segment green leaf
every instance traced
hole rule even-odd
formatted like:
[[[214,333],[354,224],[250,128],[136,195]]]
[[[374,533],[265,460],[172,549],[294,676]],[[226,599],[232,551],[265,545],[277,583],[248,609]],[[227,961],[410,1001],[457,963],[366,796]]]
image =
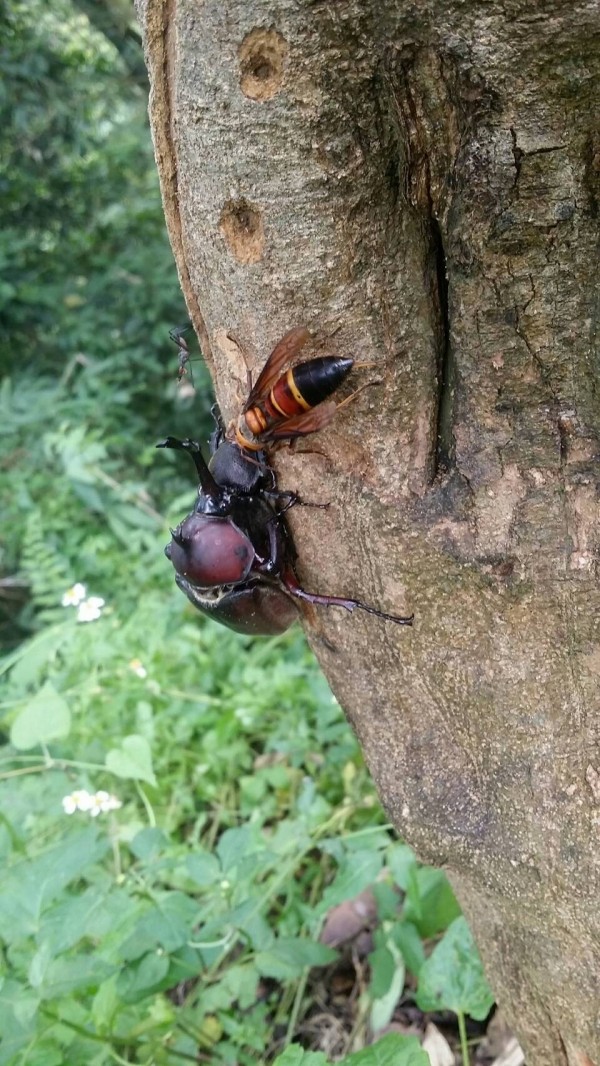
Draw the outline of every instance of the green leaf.
[[[160,984],[166,976],[169,970],[170,961],[168,955],[156,951],[147,954],[137,961],[126,966],[119,975],[116,986],[118,994],[127,1002],[134,1002],[141,996],[146,994]]]
[[[39,1004],[39,996],[32,994],[31,988],[14,980],[7,980],[3,983],[0,998],[0,1032],[1,1036],[0,1053],[0,1065],[5,1066],[15,1062],[14,1055],[23,1047],[30,1042],[35,1030]]]
[[[310,967],[327,965],[338,957],[337,952],[323,945],[307,940],[299,938],[279,938],[268,951],[259,952],[255,957],[255,964],[259,973],[264,976],[282,980],[291,979],[301,976],[306,967]]]
[[[152,903],[140,917],[129,936],[121,943],[120,952],[124,959],[137,959],[143,953],[156,947],[167,953],[172,952],[186,944],[191,936],[191,930],[198,911],[196,902],[184,893],[177,891],[154,892]]]
[[[204,989],[202,995],[202,1010],[206,1013],[212,1013],[223,1009],[229,1011],[234,1003],[241,1011],[248,1010],[256,1003],[259,975],[254,965],[250,963],[242,965],[231,965],[222,971],[219,981]]]
[[[368,850],[355,851],[346,858],[333,882],[325,891],[317,910],[321,915],[345,900],[352,899],[375,881],[382,867],[383,857],[381,853]]]
[[[116,1013],[119,1007],[119,999],[116,986],[116,977],[112,976],[103,982],[100,986],[93,999],[91,1011],[91,1016],[95,1026],[101,1031],[109,1032]]]
[[[80,955],[73,958],[60,957],[51,962],[46,969],[39,990],[44,999],[56,999],[78,990],[96,990],[100,984],[115,972],[117,967],[108,963],[96,955]]]
[[[188,948],[183,948],[174,955],[170,956],[159,951],[150,952],[134,962],[122,968],[117,978],[116,987],[119,1000],[132,1004],[146,1000],[150,994],[166,989],[172,989],[181,983],[195,978],[203,968],[198,953]]]
[[[109,847],[108,839],[98,836],[98,829],[94,826],[79,832],[74,832],[35,858],[18,862],[3,874],[0,892],[0,936],[12,945],[22,937],[37,933],[42,912],[70,882],[80,877],[104,856]]]
[[[70,894],[51,907],[42,917],[38,934],[38,941],[48,946],[51,956],[53,957],[75,945],[79,940],[89,935],[95,919],[104,913],[106,902],[106,890],[93,885],[76,895]]]
[[[395,882],[403,891],[407,892],[410,881],[411,875],[417,867],[417,862],[416,857],[412,849],[407,844],[395,844],[388,849],[386,856],[386,864],[392,874]]]
[[[188,874],[195,884],[201,887],[207,887],[217,882],[221,877],[221,871],[218,860],[213,854],[199,849],[192,854],[186,857],[186,868]]]
[[[429,939],[445,929],[461,914],[460,907],[445,874],[442,870],[424,866],[414,870],[409,882],[403,916],[408,921],[412,921],[417,927],[423,939]]]
[[[27,750],[39,745],[45,745],[51,741],[69,734],[71,723],[71,714],[67,703],[50,682],[46,682],[43,686],[22,709],[13,722],[10,733],[11,743],[19,750]]]
[[[223,832],[219,839],[216,849],[217,854],[220,860],[223,872],[234,870],[250,852],[254,850],[251,828],[248,824],[244,826],[228,829]]]
[[[485,977],[481,961],[473,937],[465,919],[462,915],[453,922],[442,939],[420,970],[417,997],[418,1006],[424,1011],[446,1009],[467,1014],[479,1021],[485,1019],[495,1001]]]
[[[406,1037],[395,1034],[389,1034],[369,1047],[348,1056],[342,1060],[340,1066],[430,1066],[429,1056],[421,1047],[418,1039],[414,1037]]]
[[[289,1045],[285,1051],[274,1060],[273,1066],[328,1066],[328,1061],[325,1055],[320,1052],[307,1051],[303,1048],[297,1045]]]
[[[407,968],[413,975],[418,975],[426,957],[422,940],[416,927],[410,922],[402,921],[395,925],[391,934],[395,943],[400,950]]]
[[[387,946],[383,943],[370,953],[368,957],[371,975],[369,990],[372,999],[377,999],[384,995],[390,987],[393,977],[396,965],[394,956]]]
[[[11,678],[11,683],[13,687],[20,691],[34,684],[48,662],[54,659],[59,650],[64,654],[74,636],[74,627],[70,625],[59,625],[49,627],[21,645],[3,661],[0,667],[0,674],[12,667]]]
[[[405,968],[403,959],[400,951],[389,937],[385,939],[380,937],[383,942],[369,957],[371,968],[371,981],[369,990],[372,1000],[370,1019],[372,1031],[377,1032],[389,1024],[403,989],[405,978]]]
[[[132,854],[146,864],[152,862],[159,860],[169,848],[169,840],[167,835],[159,828],[146,827],[136,834],[129,846]]]
[[[137,734],[133,734],[123,738],[120,748],[112,749],[107,753],[105,762],[107,769],[119,777],[126,779],[143,780],[152,785],[157,784],[152,765],[152,758],[150,746],[145,737]]]

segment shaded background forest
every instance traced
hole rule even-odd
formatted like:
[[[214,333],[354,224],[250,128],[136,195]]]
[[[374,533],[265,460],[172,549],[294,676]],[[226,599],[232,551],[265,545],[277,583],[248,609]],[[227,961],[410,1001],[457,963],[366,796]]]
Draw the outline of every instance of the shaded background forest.
[[[8,870],[0,889],[0,937],[3,941],[0,1064],[123,1061],[245,1063],[273,1060],[290,1039],[334,1059],[363,1047],[394,1018],[398,1032],[424,1032],[424,1009],[461,1036],[466,1063],[465,1014],[484,1020],[492,1002],[468,933],[443,874],[420,866],[386,824],[353,737],[297,629],[279,638],[252,642],[194,616],[162,555],[168,527],[189,510],[195,490],[186,464],[154,448],[167,433],[206,437],[212,393],[202,362],[194,362],[195,389],[177,384],[177,355],[167,336],[186,316],[164,226],[146,116],[146,82],[139,41],[128,4],[104,18],[102,4],[30,1],[2,3],[0,118],[0,298],[1,392],[0,636],[6,656],[2,667],[4,728],[0,758],[0,861]],[[324,936],[334,913],[365,890],[368,906],[356,923]],[[395,1036],[390,1058],[363,1058],[360,1062],[426,1063],[416,1041]]]

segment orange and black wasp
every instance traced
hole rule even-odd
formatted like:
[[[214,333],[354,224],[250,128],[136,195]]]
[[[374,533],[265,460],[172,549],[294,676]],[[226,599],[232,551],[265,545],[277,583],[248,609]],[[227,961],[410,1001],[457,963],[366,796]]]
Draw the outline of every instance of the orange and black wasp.
[[[353,359],[329,356],[314,358],[291,366],[295,358],[310,338],[310,332],[304,327],[295,327],[280,340],[271,353],[255,384],[251,387],[235,430],[235,438],[241,447],[256,451],[262,450],[272,442],[290,440],[316,432],[326,426],[334,416],[337,406],[334,401],[325,402],[344,380],[354,365]]]

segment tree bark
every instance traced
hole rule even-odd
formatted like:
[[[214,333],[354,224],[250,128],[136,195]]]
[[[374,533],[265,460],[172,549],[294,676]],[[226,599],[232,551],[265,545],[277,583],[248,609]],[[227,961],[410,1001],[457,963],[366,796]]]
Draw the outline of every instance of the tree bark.
[[[399,831],[427,861],[445,866],[476,934],[493,988],[525,1048],[529,1066],[600,1066],[599,749],[599,369],[596,350],[598,202],[600,182],[598,3],[554,1],[440,0],[434,5],[412,0],[269,0],[143,0],[140,4],[152,88],[151,117],[168,226],[184,292],[227,419],[245,392],[244,353],[255,372],[274,344],[292,325],[307,324],[319,349],[377,364],[354,374],[357,384],[378,379],[301,450],[277,453],[280,486],[333,505],[290,515],[304,585],[314,591],[353,595],[398,614],[416,613],[412,632],[359,613],[306,610],[305,629],[325,672],[358,735],[383,802]]]

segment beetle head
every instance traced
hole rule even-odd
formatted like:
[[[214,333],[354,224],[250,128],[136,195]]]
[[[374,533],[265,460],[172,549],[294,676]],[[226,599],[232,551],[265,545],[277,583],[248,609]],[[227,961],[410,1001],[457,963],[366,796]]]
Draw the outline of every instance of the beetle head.
[[[248,576],[256,555],[250,539],[236,525],[231,518],[193,512],[172,533],[172,541],[165,549],[165,553],[172,563],[178,575],[197,587],[208,588],[242,583]]]

